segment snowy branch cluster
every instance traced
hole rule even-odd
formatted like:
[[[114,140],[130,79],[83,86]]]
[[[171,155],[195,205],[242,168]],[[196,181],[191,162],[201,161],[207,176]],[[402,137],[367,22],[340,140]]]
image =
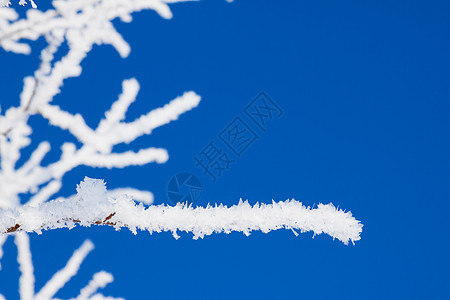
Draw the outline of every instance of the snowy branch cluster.
[[[61,188],[61,179],[67,172],[80,165],[95,167],[120,168],[133,165],[142,165],[152,162],[163,163],[167,161],[168,155],[165,149],[151,147],[135,152],[111,153],[114,146],[123,143],[128,143],[145,134],[150,134],[154,129],[177,119],[179,115],[199,105],[200,97],[193,92],[186,92],[163,107],[151,111],[130,123],[123,122],[128,107],[135,99],[139,90],[139,85],[136,79],[124,80],[123,85],[123,92],[96,128],[90,128],[79,113],[75,115],[62,110],[59,106],[52,104],[52,100],[59,92],[64,79],[81,75],[80,64],[94,44],[111,44],[123,58],[129,54],[130,47],[115,29],[111,21],[116,18],[131,21],[130,13],[144,9],[154,9],[167,19],[171,17],[170,11],[164,1],[146,0],[93,0],[75,1],[53,1],[55,9],[44,12],[37,10],[28,10],[26,19],[16,21],[18,14],[12,9],[4,8],[0,9],[0,46],[7,50],[19,53],[30,53],[29,45],[19,42],[23,40],[34,40],[43,35],[49,45],[41,52],[41,64],[33,76],[26,77],[20,99],[20,106],[8,109],[4,115],[0,117],[0,148],[1,162],[0,185],[0,207],[17,206],[20,202],[19,194],[32,192],[36,192],[35,196],[30,200],[30,204],[37,204],[46,201]],[[64,143],[60,159],[54,163],[44,167],[39,164],[50,149],[50,142],[42,142],[24,165],[16,169],[16,163],[21,156],[20,151],[31,143],[29,135],[33,132],[27,123],[30,115],[40,115],[51,124],[69,132],[84,146],[77,148],[74,143]],[[64,40],[68,43],[69,52],[59,61],[54,62],[54,55]]]
[[[19,282],[19,290],[21,299],[33,299],[38,300],[57,299],[53,297],[78,271],[82,262],[94,247],[93,243],[87,240],[76,250],[62,269],[55,273],[52,277],[41,289],[38,293],[35,293],[34,284],[35,280],[31,254],[29,238],[26,233],[20,232],[15,234],[15,240],[18,250],[18,261],[22,275]],[[88,299],[97,300],[121,300],[121,298],[106,297],[99,293],[97,293],[98,289],[103,288],[108,284],[113,281],[113,276],[109,273],[101,271],[94,274],[92,278],[86,286],[80,290],[79,295],[71,300],[84,300]],[[5,299],[1,294],[0,299]]]
[[[18,13],[12,8],[0,7],[0,45],[4,50],[28,55],[32,49],[26,41],[34,41],[43,36],[48,44],[40,54],[41,62],[33,75],[25,78],[19,106],[10,108],[4,112],[0,110],[0,209],[2,216],[1,227],[5,226],[10,213],[33,208],[37,211],[55,202],[45,203],[61,189],[63,176],[77,166],[120,168],[135,165],[142,165],[153,162],[162,163],[167,162],[168,154],[165,149],[150,147],[137,151],[113,152],[113,146],[130,142],[143,135],[148,135],[155,129],[177,119],[182,114],[196,107],[201,98],[193,92],[186,92],[162,107],[146,113],[132,122],[124,122],[126,111],[135,100],[139,90],[139,82],[134,78],[123,81],[121,94],[96,128],[89,127],[82,116],[65,111],[51,101],[59,93],[65,79],[80,76],[82,62],[94,45],[112,45],[121,57],[127,57],[131,48],[114,27],[112,21],[118,18],[125,22],[130,22],[132,13],[147,9],[153,10],[166,19],[173,17],[167,4],[182,1],[172,0],[64,0],[52,2],[54,8],[44,12],[36,9],[28,10],[25,18],[19,19]],[[29,240],[25,232],[15,233],[15,239],[18,250],[18,260],[22,275],[19,282],[21,299],[53,299],[55,294],[77,271],[83,259],[92,248],[92,242],[86,242],[68,263],[67,267],[56,274],[38,294],[34,293],[34,277]],[[51,149],[51,142],[42,141],[23,164],[17,165],[24,148],[31,144],[32,129],[29,125],[29,118],[34,115],[47,119],[50,124],[70,133],[82,146],[69,142],[62,144],[60,157],[50,164],[42,165],[43,160]],[[113,275],[103,272],[96,274],[86,288],[81,291],[77,299],[110,299],[95,292],[111,281]],[[153,194],[128,187],[109,191],[110,196],[125,194],[148,205],[153,202]],[[55,59],[55,54],[65,42],[69,49],[61,59]],[[2,248],[8,235],[0,234],[0,259],[3,255]],[[32,195],[24,204],[22,195]],[[27,219],[27,224],[33,220],[37,224],[45,220]],[[9,1],[0,0],[0,6],[8,5]],[[22,5],[27,2],[20,0]],[[56,201],[65,201],[61,198]]]
[[[77,273],[82,261],[93,248],[93,244],[88,240],[77,250],[64,268],[55,274],[39,292],[35,293],[33,267],[28,232],[40,232],[44,230],[75,226],[108,225],[118,229],[126,227],[135,233],[137,229],[153,232],[170,231],[176,238],[178,231],[192,232],[195,239],[213,233],[239,231],[247,235],[254,230],[265,232],[282,228],[302,231],[312,231],[316,234],[325,233],[346,243],[359,240],[362,226],[350,213],[337,209],[332,205],[321,205],[313,209],[305,206],[294,200],[269,204],[257,204],[252,206],[245,201],[229,208],[224,205],[195,208],[181,204],[174,207],[163,206],[143,206],[153,202],[153,195],[148,191],[142,191],[128,187],[107,191],[103,181],[86,178],[78,187],[76,196],[51,200],[61,189],[64,175],[78,166],[110,168],[120,168],[151,163],[164,163],[169,159],[165,148],[148,147],[137,151],[113,152],[115,145],[130,143],[141,136],[150,134],[155,129],[178,119],[180,115],[198,106],[201,98],[191,90],[177,97],[164,106],[143,114],[133,122],[124,122],[128,107],[136,100],[139,89],[139,82],[134,78],[123,80],[121,93],[95,129],[88,126],[83,116],[65,111],[53,102],[53,98],[60,92],[65,79],[82,75],[81,63],[95,45],[112,45],[123,59],[130,53],[130,47],[113,25],[112,20],[119,19],[124,22],[132,22],[132,13],[147,9],[154,10],[162,17],[168,19],[173,16],[168,5],[182,0],[56,0],[52,2],[53,8],[44,12],[36,9],[29,9],[24,19],[12,8],[4,7],[10,4],[8,0],[0,0],[0,48],[19,54],[28,54],[32,51],[29,42],[43,37],[47,44],[40,54],[41,61],[34,74],[25,78],[19,105],[0,112],[0,260],[3,254],[2,247],[8,236],[13,235],[18,249],[18,259],[21,275],[19,282],[21,299],[52,299],[70,278]],[[51,148],[51,141],[42,141],[24,163],[18,164],[23,155],[24,148],[31,144],[32,129],[29,124],[30,116],[39,116],[52,125],[71,134],[79,143],[66,142],[61,147],[60,157],[47,164],[41,164]],[[102,288],[113,280],[112,275],[103,271],[95,274],[86,287],[82,289],[76,299],[114,299],[97,293],[98,288]],[[55,55],[65,43],[69,49],[59,60]],[[32,195],[25,203],[23,195]],[[20,0],[18,4],[25,5],[26,1]],[[0,300],[5,298],[0,293]]]

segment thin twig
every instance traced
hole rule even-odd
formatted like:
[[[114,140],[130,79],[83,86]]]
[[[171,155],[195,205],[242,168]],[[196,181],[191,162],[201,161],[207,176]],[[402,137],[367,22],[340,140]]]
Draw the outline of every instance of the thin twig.
[[[116,222],[108,222],[116,213],[114,212],[109,215],[102,221],[95,221],[90,224],[103,225],[108,225],[115,226],[116,224]],[[0,234],[2,234],[18,232],[22,231],[21,224],[15,224],[15,225],[7,229],[6,232],[0,232]],[[73,218],[69,218],[71,219],[65,219],[60,221],[63,222],[71,221],[75,223],[81,223],[81,220]]]

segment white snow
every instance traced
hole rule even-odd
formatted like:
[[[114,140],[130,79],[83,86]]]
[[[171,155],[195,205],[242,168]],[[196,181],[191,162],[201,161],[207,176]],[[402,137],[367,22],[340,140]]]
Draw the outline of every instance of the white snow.
[[[192,232],[195,239],[216,233],[238,231],[248,235],[253,231],[258,230],[267,233],[271,231],[284,228],[303,232],[312,231],[315,235],[324,233],[345,243],[359,241],[362,230],[362,224],[352,216],[351,212],[345,212],[335,207],[331,204],[320,204],[315,208],[306,207],[294,199],[285,201],[274,202],[270,204],[258,203],[252,206],[246,201],[240,200],[238,204],[230,207],[218,205],[203,207],[194,207],[183,204],[172,206],[161,205],[145,207],[142,203],[136,204],[132,199],[125,195],[114,198],[109,197],[103,180],[87,178],[77,186],[77,194],[69,199],[55,200],[36,206],[24,206],[19,208],[0,210],[0,232],[6,233],[9,228],[20,225],[17,230],[40,233],[44,230],[68,227],[72,228],[77,224],[82,226],[103,225],[113,226],[117,229],[125,227],[135,233],[139,230],[146,230],[151,233],[156,232],[169,231],[178,239],[178,231]]]

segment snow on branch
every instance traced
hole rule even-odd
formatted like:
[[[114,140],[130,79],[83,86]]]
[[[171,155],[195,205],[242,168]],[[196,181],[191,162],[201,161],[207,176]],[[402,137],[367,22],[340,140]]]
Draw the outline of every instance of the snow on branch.
[[[21,122],[8,133],[9,138],[0,134],[0,154],[1,158],[0,181],[0,207],[9,207],[14,206],[10,199],[18,199],[18,194],[38,191],[40,192],[29,201],[34,204],[46,201],[61,188],[61,180],[64,175],[75,167],[83,165],[92,167],[113,168],[123,168],[129,166],[142,165],[154,162],[161,164],[166,162],[169,157],[166,149],[151,147],[137,151],[127,151],[120,153],[111,153],[114,146],[123,143],[128,143],[143,135],[148,135],[156,128],[178,119],[180,115],[196,107],[199,103],[201,98],[193,92],[187,92],[162,107],[155,109],[131,122],[123,122],[124,115],[129,103],[136,96],[138,84],[134,78],[123,83],[124,91],[118,101],[114,103],[110,111],[106,113],[105,119],[100,122],[97,129],[92,129],[87,126],[82,116],[63,111],[57,105],[44,104],[39,107],[40,114],[51,124],[69,132],[84,145],[77,149],[73,143],[67,142],[62,147],[62,154],[59,160],[46,166],[41,166],[41,162],[51,147],[49,142],[44,141],[36,149],[22,167],[15,169],[15,165],[20,156],[20,149],[29,144],[29,134],[31,130],[26,123]],[[7,124],[8,113],[5,117],[0,116],[0,133],[3,120]],[[130,92],[130,84],[134,85],[134,90]],[[45,184],[44,188],[39,188]]]
[[[54,297],[59,290],[63,288],[68,281],[75,275],[76,275],[82,263],[86,257],[94,248],[93,243],[89,240],[85,240],[83,244],[75,251],[63,268],[55,273],[52,277],[41,289],[36,295],[34,292],[34,286],[30,286],[29,291],[29,298],[25,299],[43,300],[56,299]],[[94,274],[93,278],[88,285],[80,290],[80,293],[76,299],[82,300],[93,299],[123,299],[121,298],[106,297],[101,294],[97,294],[93,295],[97,290],[104,287],[113,281],[113,276],[105,271],[101,271]],[[21,232],[15,235],[22,234],[27,237],[28,237],[25,233]]]
[[[1,260],[3,256],[3,245],[6,241],[7,240],[7,236],[5,235],[0,235],[0,271],[1,269]]]
[[[125,22],[131,22],[132,19],[131,14],[142,10],[153,10],[166,19],[172,18],[172,14],[168,4],[179,2],[185,2],[190,0],[97,0],[72,1],[57,0],[52,2],[54,8],[44,12],[37,10],[27,10],[27,19],[11,23],[9,22],[17,20],[18,14],[11,8],[3,8],[0,1],[0,18],[3,14],[6,21],[0,22],[0,44],[5,50],[19,53],[28,54],[31,50],[29,46],[19,41],[23,39],[31,40],[35,40],[40,36],[57,31],[86,28],[95,29],[95,31],[90,32],[89,36],[99,40],[103,43],[113,45],[123,57],[127,56],[130,51],[130,47],[116,31],[111,31],[112,24],[111,21],[118,18]]]
[[[95,273],[93,277],[88,284],[88,285],[81,289],[80,293],[76,299],[77,300],[83,300],[88,299],[100,288],[104,288],[105,286],[113,281],[113,277],[111,274],[104,271],[99,271],[101,272]]]
[[[89,253],[94,249],[94,245],[90,240],[86,240],[81,246],[81,247],[74,252],[72,256],[69,260],[64,268],[55,273],[53,277],[45,284],[36,296],[37,300],[51,299],[78,271],[81,264]]]
[[[238,231],[248,235],[253,231],[259,230],[265,233],[282,228],[304,232],[311,231],[315,234],[325,233],[345,243],[359,241],[362,230],[362,224],[352,216],[351,212],[345,212],[336,208],[331,204],[320,204],[315,208],[306,207],[296,200],[281,201],[270,204],[256,204],[252,206],[246,201],[230,207],[222,205],[218,206],[195,207],[179,204],[173,207],[164,205],[144,207],[142,203],[138,205],[128,197],[108,198],[107,190],[103,181],[86,177],[77,188],[77,194],[73,197],[63,200],[56,200],[34,207],[25,206],[17,209],[0,210],[0,232],[4,233],[20,231],[40,233],[44,230],[60,228],[72,228],[77,224],[82,226],[101,225],[110,225],[117,229],[125,227],[136,234],[137,229],[153,232],[171,231],[174,237],[178,238],[178,231],[192,232],[195,239],[216,233]]]
[[[22,300],[32,300],[34,295],[34,284],[35,280],[31,254],[29,236],[23,232],[20,232],[15,235],[15,242],[17,246],[18,252],[18,258],[19,268],[22,275],[19,281],[19,292]]]

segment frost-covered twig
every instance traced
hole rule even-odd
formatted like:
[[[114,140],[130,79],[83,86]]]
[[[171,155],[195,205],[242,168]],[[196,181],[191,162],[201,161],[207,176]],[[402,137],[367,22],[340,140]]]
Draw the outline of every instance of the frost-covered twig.
[[[1,269],[1,260],[3,256],[3,245],[6,241],[7,237],[6,235],[0,235],[0,271]]]
[[[80,293],[77,297],[76,300],[85,300],[92,296],[99,288],[104,288],[105,286],[113,281],[113,276],[109,273],[102,271],[95,274],[88,284],[88,285],[81,289]]]
[[[93,250],[94,246],[90,240],[85,240],[85,242],[76,250],[62,269],[55,273],[51,279],[46,283],[36,295],[33,294],[33,299],[38,300],[43,300],[54,299],[54,295],[77,273],[82,263],[88,254]],[[93,292],[87,295],[86,292],[83,292],[86,288],[81,289],[80,295],[89,297],[82,297],[76,299],[93,299],[89,296],[98,289],[104,287],[108,284],[113,281],[113,277],[111,274],[104,271],[100,271],[94,275],[94,279],[100,276],[97,274],[102,274],[99,279],[100,283]],[[100,294],[96,294],[99,299],[120,299],[122,298],[105,297]]]
[[[93,243],[89,240],[85,241],[80,248],[75,251],[64,268],[54,274],[54,275],[41,289],[36,295],[34,283],[35,285],[34,269],[31,256],[29,237],[25,232],[19,232],[15,234],[15,240],[18,250],[18,261],[21,274],[19,285],[19,291],[21,299],[32,300],[44,300],[53,299],[54,295],[76,274],[85,258],[94,247]],[[89,285],[81,290],[77,299],[92,299],[91,297],[99,288],[103,288],[113,281],[113,275],[104,271],[102,271],[95,274]],[[95,297],[99,299],[107,299],[102,294],[96,294]],[[120,298],[114,298],[110,297],[110,299],[122,299]],[[0,299],[4,299],[2,295],[0,295]]]
[[[110,225],[118,229],[125,227],[136,233],[137,229],[155,232],[169,231],[178,239],[177,231],[193,232],[194,240],[215,233],[239,231],[247,235],[252,231],[259,230],[265,233],[282,228],[302,231],[312,231],[316,234],[325,233],[345,243],[359,241],[362,225],[349,213],[336,208],[331,204],[320,204],[315,208],[306,207],[299,202],[294,200],[281,201],[270,204],[256,204],[252,206],[246,201],[230,207],[222,206],[193,207],[179,204],[174,207],[163,205],[145,207],[141,204],[137,205],[129,198],[124,196],[116,199],[108,198],[106,188],[102,180],[86,178],[77,188],[77,195],[69,199],[52,201],[36,207],[29,207],[25,206],[19,209],[0,210],[0,232],[14,231],[39,232],[43,230],[62,228],[71,228],[78,224],[83,226],[100,225]]]
[[[15,241],[17,246],[18,252],[18,258],[19,268],[22,275],[19,281],[19,292],[22,300],[32,300],[34,296],[34,286],[35,280],[31,254],[30,248],[30,244],[28,235],[22,232],[20,232],[15,235]]]
[[[36,296],[37,300],[51,299],[78,271],[82,262],[83,262],[86,256],[93,250],[94,246],[90,240],[86,240],[79,249],[77,249],[69,260],[64,268],[55,273],[53,277],[45,284]]]
[[[125,300],[122,298],[106,297],[100,294],[93,294],[100,288],[104,288],[108,284],[113,281],[113,276],[109,273],[102,271],[95,274],[88,284],[88,285],[81,289],[80,294],[76,297],[71,300],[88,300],[86,299],[95,300]]]

